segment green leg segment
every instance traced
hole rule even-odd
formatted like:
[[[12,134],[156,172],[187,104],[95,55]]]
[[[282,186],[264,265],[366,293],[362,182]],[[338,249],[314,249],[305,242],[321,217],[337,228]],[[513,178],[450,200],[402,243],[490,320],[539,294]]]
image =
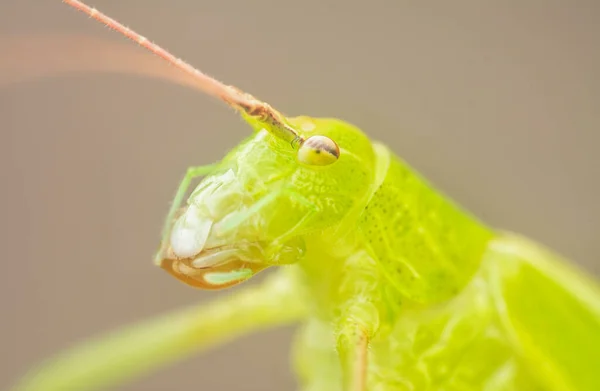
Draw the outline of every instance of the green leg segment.
[[[246,288],[207,305],[176,312],[132,326],[127,327],[109,335],[88,342],[52,359],[43,365],[32,370],[13,390],[18,391],[59,391],[67,390],[88,391],[111,387],[142,375],[167,364],[171,364],[193,354],[224,343],[243,334],[291,322],[304,316],[304,306],[298,302],[293,276],[286,270],[280,270],[261,285]]]
[[[363,391],[367,389],[367,378],[370,370],[368,361],[369,345],[373,336],[379,328],[379,312],[374,303],[380,299],[374,291],[366,293],[364,282],[378,274],[372,269],[376,264],[366,252],[358,252],[347,261],[347,268],[352,271],[348,273],[349,279],[341,282],[341,288],[349,298],[339,310],[340,314],[334,325],[336,333],[336,344],[342,371],[342,381],[344,391]],[[370,286],[377,286],[371,282]]]

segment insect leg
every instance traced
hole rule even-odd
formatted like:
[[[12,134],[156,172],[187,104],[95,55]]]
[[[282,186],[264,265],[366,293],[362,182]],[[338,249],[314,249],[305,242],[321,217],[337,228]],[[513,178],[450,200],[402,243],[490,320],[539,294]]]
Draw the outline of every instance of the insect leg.
[[[193,354],[224,343],[243,334],[292,322],[304,316],[305,309],[297,293],[297,284],[293,273],[288,269],[283,269],[267,278],[261,285],[245,288],[206,305],[181,310],[128,327],[74,348],[51,360],[44,365],[33,370],[15,387],[14,391],[67,390],[89,391],[100,389],[109,389],[113,386],[151,372],[159,367],[174,363]]]
[[[347,270],[346,277],[340,285],[340,295],[347,298],[339,310],[340,314],[335,324],[337,349],[342,369],[343,384],[346,391],[364,391],[366,387],[368,366],[368,348],[370,340],[379,327],[379,313],[375,303],[377,299],[376,291],[378,287],[376,265],[370,256],[365,251],[356,254],[347,261]]]
[[[342,369],[344,390],[349,391],[364,391],[366,386],[368,343],[369,343],[368,332],[355,322],[349,321],[342,329],[338,336],[337,343],[337,347]]]
[[[188,168],[186,173],[177,190],[176,194],[173,200],[165,221],[162,233],[162,238],[161,242],[163,246],[168,242],[168,238],[175,215],[180,207],[184,197],[193,179],[206,175],[212,171],[217,166],[213,164],[214,165],[197,166]],[[162,247],[155,257],[155,262],[160,263],[163,257],[162,251]]]

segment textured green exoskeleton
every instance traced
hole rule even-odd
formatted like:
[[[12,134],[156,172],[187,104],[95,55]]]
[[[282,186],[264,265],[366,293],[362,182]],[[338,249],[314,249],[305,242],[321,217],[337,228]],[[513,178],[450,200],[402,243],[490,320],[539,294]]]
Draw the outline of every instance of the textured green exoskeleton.
[[[127,329],[62,356],[22,384],[19,390],[94,389],[107,386],[249,331],[295,321],[304,325],[295,343],[295,363],[301,390],[461,390],[582,390],[600,390],[600,291],[596,282],[550,251],[522,237],[492,229],[442,195],[386,147],[369,139],[361,130],[341,120],[304,117],[287,118],[246,94],[247,101],[232,101],[252,127],[253,134],[215,165],[189,169],[169,215],[156,263],[188,285],[217,290],[239,284],[266,268],[275,269],[262,285],[239,289],[231,296],[206,307],[191,309]],[[193,178],[203,177],[186,202],[180,205]]]
[[[213,225],[195,271],[185,268],[186,277],[205,278],[214,268],[203,266],[204,251],[213,253],[213,241],[225,243],[226,249],[216,246],[223,253],[259,242],[258,251],[242,260],[248,264],[240,267],[238,257],[222,258],[214,270],[261,269],[265,266],[293,264],[272,278],[292,279],[303,288],[295,296],[309,307],[302,317],[308,327],[303,338],[297,341],[297,365],[306,389],[341,390],[343,372],[322,362],[335,363],[338,353],[348,354],[347,382],[353,382],[361,338],[368,339],[367,390],[502,390],[506,389],[541,390],[600,390],[600,378],[594,369],[600,362],[600,297],[596,286],[551,254],[523,238],[491,230],[434,190],[418,175],[382,145],[370,141],[359,129],[335,119],[290,118],[290,123],[306,137],[316,133],[336,140],[341,150],[338,162],[322,168],[300,164],[291,146],[257,125],[254,135],[235,149],[205,177],[187,203],[194,209],[194,219],[211,219]],[[243,216],[227,234],[219,236],[219,227],[239,214]],[[241,281],[234,273],[232,280],[192,282],[192,285],[218,285]],[[223,207],[209,212],[198,211],[214,203]],[[180,261],[169,261],[167,267],[176,269]],[[324,344],[311,342],[317,333]]]

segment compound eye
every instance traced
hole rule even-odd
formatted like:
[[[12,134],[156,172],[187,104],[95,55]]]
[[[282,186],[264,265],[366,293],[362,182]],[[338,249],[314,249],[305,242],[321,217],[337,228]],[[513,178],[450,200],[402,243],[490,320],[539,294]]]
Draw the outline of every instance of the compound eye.
[[[331,139],[325,136],[316,135],[310,137],[303,142],[299,148],[297,154],[297,158],[300,163],[308,165],[321,166],[325,166],[333,163],[338,160],[340,153],[338,145]]]

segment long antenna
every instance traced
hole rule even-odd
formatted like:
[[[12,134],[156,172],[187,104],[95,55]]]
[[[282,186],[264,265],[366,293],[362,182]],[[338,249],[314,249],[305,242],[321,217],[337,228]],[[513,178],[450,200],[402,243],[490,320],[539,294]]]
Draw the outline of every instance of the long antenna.
[[[285,120],[283,115],[266,103],[232,86],[226,85],[207,75],[146,38],[99,11],[77,0],[62,0],[68,5],[80,11],[130,39],[192,77],[197,87],[209,95],[220,99],[241,113],[246,115],[266,126],[267,130],[290,143],[293,148],[298,148],[305,140]]]

